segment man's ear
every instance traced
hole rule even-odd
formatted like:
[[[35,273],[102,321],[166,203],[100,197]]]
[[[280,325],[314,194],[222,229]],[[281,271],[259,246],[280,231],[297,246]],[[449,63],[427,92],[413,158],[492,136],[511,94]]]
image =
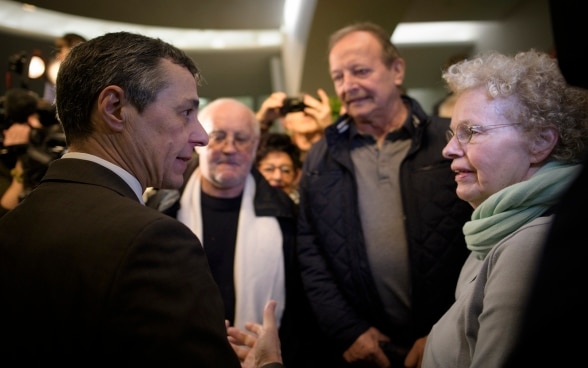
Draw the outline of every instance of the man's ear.
[[[404,82],[405,77],[406,65],[404,59],[403,59],[399,57],[392,62],[391,68],[395,71],[395,82],[396,86],[401,87]]]
[[[552,127],[550,127],[543,130],[534,140],[531,146],[531,152],[533,163],[538,163],[544,161],[550,154],[553,150],[558,141],[559,137],[558,130]]]
[[[118,133],[124,129],[124,121],[122,111],[125,99],[124,98],[124,91],[119,87],[115,85],[111,85],[102,90],[98,97],[97,103],[97,107],[99,114],[104,122],[107,128]]]

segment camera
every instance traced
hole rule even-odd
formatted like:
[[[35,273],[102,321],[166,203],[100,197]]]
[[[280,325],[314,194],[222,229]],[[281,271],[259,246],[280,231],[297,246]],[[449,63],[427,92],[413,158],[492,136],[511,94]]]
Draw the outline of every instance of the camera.
[[[14,167],[17,161],[20,160],[23,168],[23,178],[24,190],[21,195],[21,199],[39,184],[49,165],[53,161],[61,157],[66,151],[66,141],[64,132],[59,124],[54,124],[49,126],[44,126],[40,128],[32,128],[29,135],[29,142],[24,144],[4,146],[3,141],[3,135],[0,139],[0,163],[8,168]]]
[[[281,108],[280,109],[280,113],[283,117],[284,116],[289,113],[294,112],[304,111],[304,110],[306,106],[304,102],[303,101],[303,96],[299,96],[301,97],[287,97],[283,100],[283,104]]]

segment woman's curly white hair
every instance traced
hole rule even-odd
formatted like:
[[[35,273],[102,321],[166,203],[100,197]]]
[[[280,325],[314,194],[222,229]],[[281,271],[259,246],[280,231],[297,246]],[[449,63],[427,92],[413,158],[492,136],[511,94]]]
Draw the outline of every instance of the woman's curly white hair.
[[[450,66],[442,75],[450,91],[458,95],[464,91],[484,87],[489,97],[495,99],[515,97],[519,110],[510,112],[509,119],[519,124],[527,134],[538,134],[547,127],[555,127],[559,133],[559,140],[551,155],[552,159],[573,163],[579,163],[584,156],[588,142],[588,90],[568,85],[560,70],[556,59],[548,54],[532,50],[520,52],[513,56],[509,56],[493,51],[481,54],[471,59],[467,59]]]

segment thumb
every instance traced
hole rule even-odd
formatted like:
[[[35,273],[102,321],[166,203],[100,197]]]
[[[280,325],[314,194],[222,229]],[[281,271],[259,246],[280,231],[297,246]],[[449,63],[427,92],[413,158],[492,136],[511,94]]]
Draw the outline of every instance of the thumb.
[[[263,317],[263,326],[265,329],[270,328],[276,328],[276,324],[275,311],[277,303],[275,300],[269,300],[266,304],[264,308]]]

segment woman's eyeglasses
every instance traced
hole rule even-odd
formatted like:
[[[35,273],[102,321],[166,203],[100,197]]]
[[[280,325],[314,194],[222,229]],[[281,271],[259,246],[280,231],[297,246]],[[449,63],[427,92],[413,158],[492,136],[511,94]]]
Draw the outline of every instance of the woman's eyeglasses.
[[[469,125],[465,123],[460,123],[456,128],[455,132],[449,128],[446,132],[446,138],[448,142],[455,136],[461,144],[466,144],[470,142],[473,135],[482,133],[488,130],[503,127],[517,125],[512,123],[508,124],[499,124],[482,126],[480,125]]]
[[[289,165],[284,165],[276,166],[272,165],[268,165],[266,166],[261,166],[260,169],[261,172],[267,174],[272,174],[276,171],[274,170],[278,170],[284,175],[293,175],[294,171],[293,167]]]

